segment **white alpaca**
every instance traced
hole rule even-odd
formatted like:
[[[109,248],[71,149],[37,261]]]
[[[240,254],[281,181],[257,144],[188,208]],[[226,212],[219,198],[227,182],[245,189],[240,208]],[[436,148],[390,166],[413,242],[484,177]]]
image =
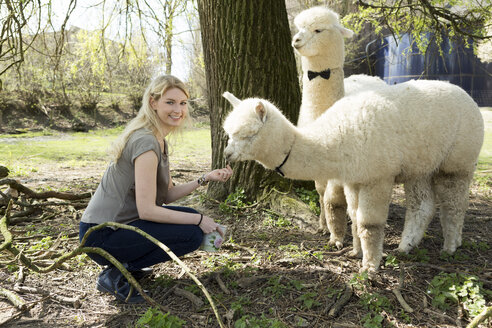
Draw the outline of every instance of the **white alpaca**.
[[[224,153],[228,161],[256,160],[267,168],[279,170],[288,178],[305,180],[336,179],[343,183],[350,215],[353,221],[354,254],[361,253],[363,257],[361,271],[377,271],[382,255],[384,227],[386,221],[394,183],[404,183],[407,199],[407,212],[402,240],[399,248],[404,251],[418,244],[434,212],[435,202],[439,203],[444,240],[443,251],[452,253],[460,246],[464,215],[468,205],[468,190],[483,140],[484,129],[483,120],[477,105],[461,88],[448,83],[436,81],[411,81],[377,91],[361,92],[341,99],[315,121],[303,127],[297,128],[286,119],[275,106],[266,100],[251,98],[240,101],[228,92],[223,95],[235,106],[224,122],[224,128],[230,139]]]
[[[293,21],[299,32],[293,36],[292,45],[301,58],[303,73],[303,85],[302,102],[297,126],[303,126],[315,120],[343,96],[370,89],[386,87],[386,85],[380,78],[363,75],[355,75],[345,79],[343,68],[345,56],[344,49],[344,37],[349,38],[353,35],[352,31],[343,27],[340,23],[338,14],[325,7],[313,7],[299,13]],[[346,229],[346,215],[347,207],[342,185],[337,180],[316,180],[315,184],[320,197],[320,212],[319,223],[321,232],[330,232],[330,239],[329,244],[342,248]]]

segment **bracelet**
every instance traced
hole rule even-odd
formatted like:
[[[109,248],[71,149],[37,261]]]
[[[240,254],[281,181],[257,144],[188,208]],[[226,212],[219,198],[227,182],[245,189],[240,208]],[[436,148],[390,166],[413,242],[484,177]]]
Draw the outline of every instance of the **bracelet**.
[[[203,214],[200,214],[200,216],[201,216],[199,221],[197,225],[196,223],[196,226],[199,226],[201,223],[203,219]]]
[[[208,182],[205,177],[205,174],[204,174],[199,178],[198,178],[197,182],[199,186],[203,186],[208,184]]]

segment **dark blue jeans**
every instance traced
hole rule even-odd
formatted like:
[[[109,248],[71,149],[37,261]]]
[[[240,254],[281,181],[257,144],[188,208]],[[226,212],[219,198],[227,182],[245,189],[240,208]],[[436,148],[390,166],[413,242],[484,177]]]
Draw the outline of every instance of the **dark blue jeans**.
[[[97,247],[105,250],[122,263],[126,263],[129,270],[135,270],[170,260],[170,257],[158,246],[143,236],[133,231],[122,229],[115,230],[110,227],[106,227],[95,231],[90,234],[84,246],[91,247]],[[159,223],[143,220],[137,220],[127,224],[136,227],[149,234],[170,248],[178,257],[194,251],[201,245],[203,238],[203,233],[200,227],[193,225],[167,224]],[[100,255],[93,253],[86,254],[96,262],[101,265],[110,265],[110,262]],[[82,223],[81,221],[79,231],[79,240],[81,240],[88,229],[98,224]],[[199,213],[195,210],[187,207],[169,206],[165,206],[165,208],[178,211],[193,213]]]

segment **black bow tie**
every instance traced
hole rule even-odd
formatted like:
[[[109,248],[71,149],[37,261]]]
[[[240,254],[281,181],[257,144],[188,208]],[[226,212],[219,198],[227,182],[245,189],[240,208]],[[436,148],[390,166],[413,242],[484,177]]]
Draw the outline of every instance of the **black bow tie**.
[[[330,69],[326,69],[326,70],[319,72],[309,71],[308,69],[307,76],[308,74],[308,79],[311,80],[317,77],[317,76],[321,76],[323,78],[328,80],[330,77]]]

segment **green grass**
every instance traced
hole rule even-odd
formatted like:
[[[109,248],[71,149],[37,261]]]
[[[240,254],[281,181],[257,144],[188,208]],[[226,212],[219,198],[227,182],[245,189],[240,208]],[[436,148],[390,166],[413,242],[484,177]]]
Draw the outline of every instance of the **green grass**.
[[[25,176],[32,172],[37,171],[41,165],[69,165],[73,167],[83,167],[89,164],[100,164],[103,168],[108,161],[107,151],[111,143],[121,132],[121,128],[97,130],[86,133],[80,133],[60,134],[56,132],[31,133],[19,135],[1,135],[0,140],[0,164],[8,167],[11,171],[11,176]],[[176,159],[190,160],[197,156],[210,158],[211,150],[210,131],[206,129],[191,129],[171,140],[171,160]]]
[[[478,172],[482,171],[491,170],[492,168],[492,127],[487,129],[486,128],[484,142],[479,158],[478,167]]]

